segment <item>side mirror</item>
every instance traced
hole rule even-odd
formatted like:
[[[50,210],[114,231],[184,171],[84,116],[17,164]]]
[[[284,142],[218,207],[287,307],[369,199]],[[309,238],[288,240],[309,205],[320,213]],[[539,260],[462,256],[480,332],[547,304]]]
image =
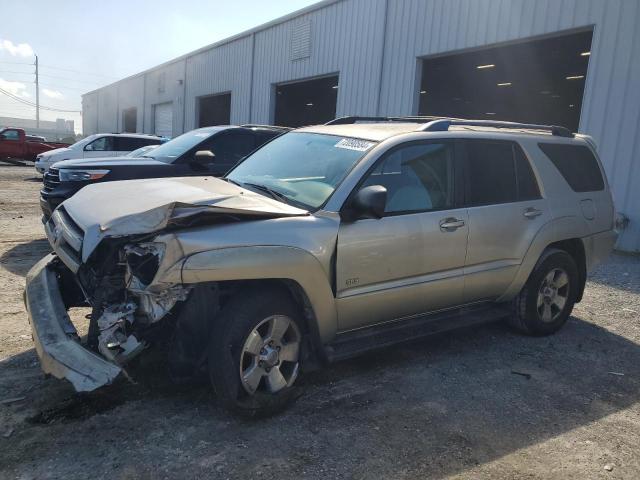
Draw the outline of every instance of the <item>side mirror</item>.
[[[355,195],[351,201],[349,206],[342,216],[347,221],[354,221],[358,219],[369,218],[380,218],[384,215],[387,198],[387,189],[381,185],[372,185],[360,189]]]
[[[199,164],[208,164],[213,163],[215,159],[215,155],[212,151],[208,150],[200,150],[195,153],[194,157],[194,161]]]

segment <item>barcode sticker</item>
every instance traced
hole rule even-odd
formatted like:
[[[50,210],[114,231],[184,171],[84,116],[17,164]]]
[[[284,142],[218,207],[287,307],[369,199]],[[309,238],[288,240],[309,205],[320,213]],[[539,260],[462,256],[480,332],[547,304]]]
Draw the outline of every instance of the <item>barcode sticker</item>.
[[[338,142],[335,146],[336,148],[340,148],[358,151],[364,152],[371,148],[376,143],[363,140],[350,138],[344,138]]]

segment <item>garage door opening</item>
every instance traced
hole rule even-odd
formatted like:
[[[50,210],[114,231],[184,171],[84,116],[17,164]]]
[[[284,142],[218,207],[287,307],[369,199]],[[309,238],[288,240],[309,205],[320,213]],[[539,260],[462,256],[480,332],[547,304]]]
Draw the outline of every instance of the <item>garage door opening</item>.
[[[427,59],[422,61],[422,78],[419,96],[419,114],[478,119],[504,120],[565,126],[574,132],[578,130],[592,39],[592,30],[566,35]]]
[[[230,125],[231,99],[231,93],[225,93],[198,98],[199,103],[198,126],[202,127],[220,125]]]
[[[135,133],[137,130],[137,107],[132,107],[123,110],[122,114],[122,118],[123,132],[131,133]]]
[[[274,123],[281,126],[298,127],[325,123],[335,118],[336,110],[339,77],[337,75],[310,80],[277,85],[276,90]]]
[[[158,104],[154,105],[154,134],[159,136],[168,137],[172,137],[173,133],[173,127],[172,123],[173,117],[173,109],[172,102],[168,102],[166,103]]]

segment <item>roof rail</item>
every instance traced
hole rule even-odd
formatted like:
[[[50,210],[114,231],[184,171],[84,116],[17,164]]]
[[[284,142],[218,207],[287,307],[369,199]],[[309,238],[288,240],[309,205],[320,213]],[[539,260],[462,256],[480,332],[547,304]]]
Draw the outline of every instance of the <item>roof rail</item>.
[[[473,126],[512,129],[525,129],[549,131],[552,135],[569,138],[573,138],[574,134],[565,127],[549,125],[528,124],[522,123],[502,121],[482,120],[463,120],[437,119],[424,124],[419,131],[433,132],[438,131],[447,131],[452,126]]]
[[[443,118],[444,117],[424,116],[346,116],[337,118],[326,123],[323,125],[337,125],[354,124],[360,121],[365,122],[400,122],[423,123],[429,121]]]
[[[291,127],[279,126],[272,125],[256,124],[243,124],[239,126],[245,128],[258,128],[275,129],[292,130],[292,128]]]

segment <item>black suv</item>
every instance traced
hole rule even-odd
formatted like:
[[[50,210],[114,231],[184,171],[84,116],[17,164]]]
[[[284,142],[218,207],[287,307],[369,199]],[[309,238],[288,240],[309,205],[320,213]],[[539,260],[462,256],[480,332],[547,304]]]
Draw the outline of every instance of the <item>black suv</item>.
[[[200,175],[222,176],[244,157],[270,140],[289,130],[288,128],[257,125],[245,125],[241,126],[215,126],[196,129],[179,136],[138,157],[103,158],[61,161],[57,163],[44,175],[40,201],[44,221],[48,220],[55,208],[86,185],[95,182],[150,178],[173,177]]]

